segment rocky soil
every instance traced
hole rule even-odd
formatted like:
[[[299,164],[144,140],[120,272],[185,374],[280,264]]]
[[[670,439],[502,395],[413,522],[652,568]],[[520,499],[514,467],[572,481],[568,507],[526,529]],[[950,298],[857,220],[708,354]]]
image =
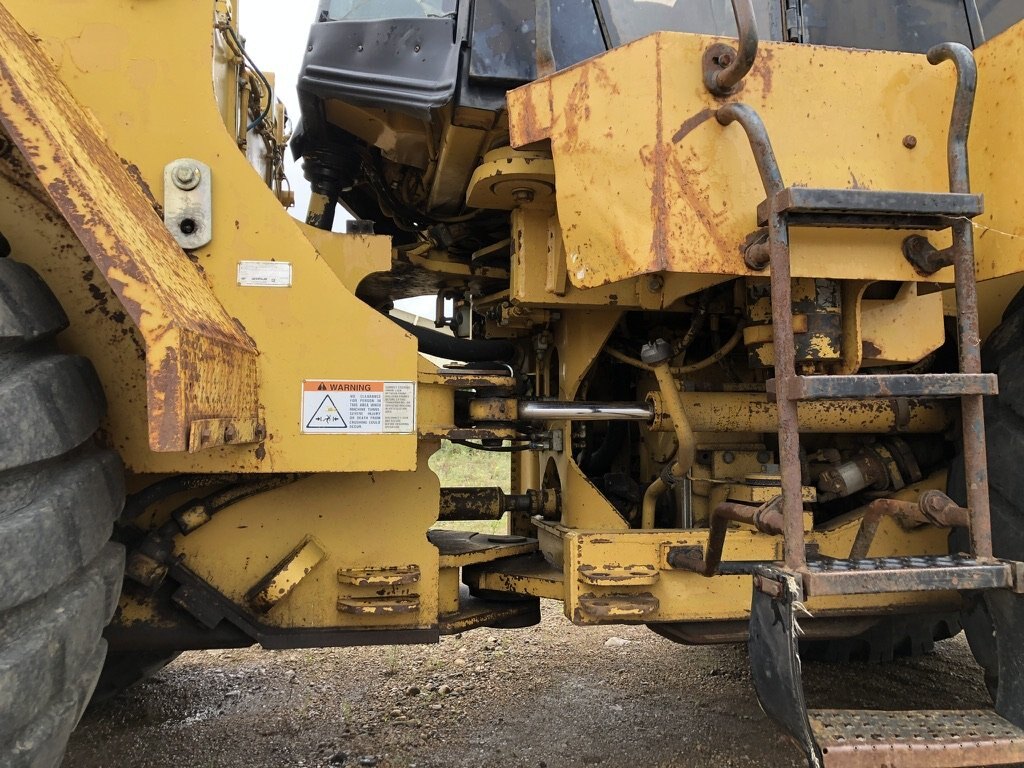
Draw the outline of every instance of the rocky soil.
[[[578,768],[747,766],[794,768],[803,765],[799,755],[765,718],[754,699],[744,647],[680,647],[642,627],[575,628],[560,614],[561,604],[547,603],[541,625],[508,631],[482,629],[443,639],[439,645],[272,652],[259,649],[186,653],[154,678],[89,711],[72,739],[63,768],[279,768],[283,766],[410,768]],[[938,645],[935,655],[882,666],[804,664],[809,706],[903,708],[965,708],[990,706],[980,673],[962,636]]]

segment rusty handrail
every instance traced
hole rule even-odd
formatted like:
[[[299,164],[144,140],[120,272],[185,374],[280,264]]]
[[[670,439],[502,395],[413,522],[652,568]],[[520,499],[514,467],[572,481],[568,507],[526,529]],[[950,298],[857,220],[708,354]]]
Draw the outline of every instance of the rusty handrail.
[[[762,120],[755,110],[746,104],[732,103],[718,109],[715,116],[720,125],[726,126],[734,122],[739,123],[747,135],[766,195],[770,198],[784,190],[784,184],[777,160],[766,128]]]
[[[737,522],[753,525],[759,532],[771,535],[782,535],[783,531],[784,519],[779,496],[760,506],[755,506],[724,501],[717,504],[712,510],[709,521],[709,536],[703,558],[699,558],[699,549],[695,554],[688,548],[680,548],[669,553],[669,564],[673,567],[691,570],[707,577],[715,576],[721,563],[729,522]]]
[[[916,503],[888,498],[874,500],[865,507],[860,527],[850,553],[849,559],[854,560],[866,558],[882,517],[892,517],[904,524],[917,525],[931,524],[940,527],[967,527],[969,523],[969,510],[960,507],[942,492],[935,490],[924,491]]]
[[[703,60],[704,82],[707,89],[716,96],[727,96],[739,84],[752,68],[756,58],[759,42],[752,0],[731,0],[738,33],[738,50],[721,43],[712,46],[706,51]]]
[[[936,65],[946,61],[953,61],[957,71],[957,84],[948,139],[948,162],[951,192],[966,194],[970,192],[968,153],[967,146],[977,87],[978,72],[976,62],[970,50],[961,43],[942,43],[931,48],[927,53],[929,64]]]

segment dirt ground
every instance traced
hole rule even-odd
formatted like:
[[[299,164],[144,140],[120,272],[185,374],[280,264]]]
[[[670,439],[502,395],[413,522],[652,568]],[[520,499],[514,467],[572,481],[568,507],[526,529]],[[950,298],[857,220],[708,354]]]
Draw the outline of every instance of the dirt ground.
[[[63,768],[278,768],[284,766],[410,768],[578,768],[747,766],[794,768],[805,764],[762,714],[753,695],[744,647],[680,647],[642,627],[574,628],[560,613],[561,604],[547,603],[539,626],[517,630],[478,630],[443,639],[439,645],[271,652],[255,650],[186,653],[154,678],[89,711],[72,739]],[[804,664],[808,706],[903,708],[964,708],[990,706],[981,675],[962,636],[938,645],[934,655],[881,666]]]

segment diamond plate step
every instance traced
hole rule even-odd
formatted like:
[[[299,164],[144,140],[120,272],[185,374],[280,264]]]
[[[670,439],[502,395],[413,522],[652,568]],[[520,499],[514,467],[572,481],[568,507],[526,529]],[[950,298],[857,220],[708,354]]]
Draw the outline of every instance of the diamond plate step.
[[[810,710],[809,715],[812,732],[821,752],[825,768],[877,768],[881,766],[899,766],[903,768],[962,768],[968,766],[1006,765],[1024,762],[1024,731],[990,710],[929,711]]]
[[[868,558],[856,560],[836,559],[822,559],[809,561],[801,573],[806,596],[885,593],[911,591],[958,590],[972,590],[1014,588],[1021,564],[999,561],[980,561],[970,557],[957,555],[927,556]]]

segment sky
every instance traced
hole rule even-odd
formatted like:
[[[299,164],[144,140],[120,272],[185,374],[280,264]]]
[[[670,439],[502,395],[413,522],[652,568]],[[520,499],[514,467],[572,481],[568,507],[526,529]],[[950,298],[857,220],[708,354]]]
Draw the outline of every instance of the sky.
[[[316,16],[317,0],[236,0],[240,29],[248,52],[263,71],[275,73],[277,97],[284,103],[293,123],[299,119],[299,109],[295,89],[310,27]],[[286,155],[286,174],[296,194],[296,205],[289,211],[294,217],[304,220],[309,198],[309,188],[303,177],[299,165],[292,162],[290,150]],[[344,218],[342,214],[338,219],[342,230]]]
[[[316,16],[317,0],[236,0],[240,30],[248,52],[262,71],[275,73],[277,97],[284,103],[293,122],[298,120],[299,110],[295,87],[307,42],[308,32]],[[303,177],[300,165],[293,162],[290,150],[286,155],[286,174],[294,190],[296,203],[289,213],[304,221],[310,195],[308,184]],[[433,318],[434,297],[396,301],[396,306],[411,312]],[[343,231],[347,215],[339,206],[335,222],[335,230]]]

